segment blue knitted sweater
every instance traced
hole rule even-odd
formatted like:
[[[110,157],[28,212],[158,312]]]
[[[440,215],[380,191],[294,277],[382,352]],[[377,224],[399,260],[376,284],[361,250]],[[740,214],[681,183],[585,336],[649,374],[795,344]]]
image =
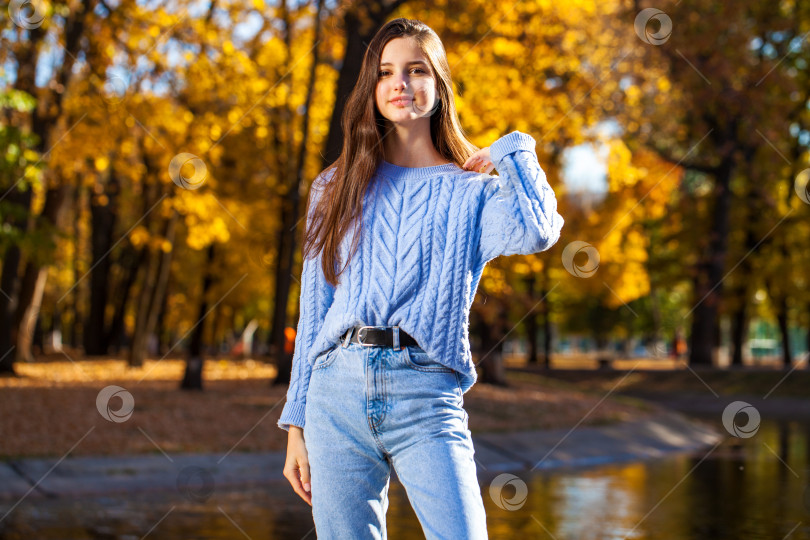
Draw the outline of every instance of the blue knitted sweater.
[[[339,337],[352,325],[398,326],[414,338],[433,359],[459,372],[463,393],[470,389],[478,378],[469,343],[469,313],[485,264],[499,255],[530,254],[547,250],[557,242],[564,220],[557,211],[557,200],[537,159],[535,138],[516,130],[497,139],[490,147],[490,156],[499,177],[465,170],[452,163],[418,168],[401,167],[382,160],[364,197],[362,240],[335,288],[324,280],[320,256],[304,260],[301,279],[300,312],[293,357],[291,379],[278,426],[289,431],[289,425],[304,426],[306,396],[313,362],[322,353],[340,342]],[[308,222],[321,190],[318,186],[330,172],[323,172],[312,185]],[[348,260],[354,228],[347,233],[340,247],[342,265]]]

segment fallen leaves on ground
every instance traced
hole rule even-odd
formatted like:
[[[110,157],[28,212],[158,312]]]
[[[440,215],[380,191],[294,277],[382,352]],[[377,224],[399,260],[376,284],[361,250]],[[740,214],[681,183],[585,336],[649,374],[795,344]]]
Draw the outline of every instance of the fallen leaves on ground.
[[[286,449],[287,433],[276,425],[286,399],[287,385],[270,385],[276,374],[275,366],[256,361],[209,360],[204,364],[204,391],[183,391],[178,388],[186,364],[181,360],[146,361],[143,367],[130,368],[124,360],[72,360],[15,364],[19,377],[0,378],[0,458],[76,455],[108,455],[193,452],[210,453],[281,451]],[[598,393],[583,393],[545,378],[510,374],[507,387],[478,383],[464,395],[464,405],[469,414],[469,426],[472,432],[566,428],[639,418],[649,415],[654,410]],[[121,422],[107,421],[96,407],[99,391],[109,385],[119,385],[132,395],[135,403],[132,416]],[[117,411],[124,403],[118,396],[109,401],[110,411]]]

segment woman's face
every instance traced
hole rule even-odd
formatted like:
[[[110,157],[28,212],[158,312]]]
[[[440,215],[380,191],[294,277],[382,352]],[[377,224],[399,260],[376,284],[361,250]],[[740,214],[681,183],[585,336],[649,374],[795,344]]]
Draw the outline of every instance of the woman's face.
[[[430,116],[438,110],[435,79],[428,61],[419,48],[415,40],[409,37],[394,38],[387,43],[383,50],[378,68],[378,79],[375,95],[377,108],[383,116],[393,123],[405,123]]]

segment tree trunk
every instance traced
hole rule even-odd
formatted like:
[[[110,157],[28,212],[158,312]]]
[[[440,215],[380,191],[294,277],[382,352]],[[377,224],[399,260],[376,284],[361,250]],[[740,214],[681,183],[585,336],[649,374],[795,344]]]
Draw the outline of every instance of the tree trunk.
[[[658,345],[666,343],[666,338],[663,334],[663,327],[658,289],[651,278],[650,280],[650,314],[653,328],[652,337],[652,349],[655,357],[666,357],[665,349],[662,350]]]
[[[108,339],[109,333],[105,315],[108,302],[109,282],[111,263],[110,251],[114,244],[113,237],[118,211],[118,194],[120,186],[115,170],[111,168],[108,182],[104,185],[104,191],[101,197],[95,194],[91,194],[91,243],[92,261],[90,273],[90,306],[86,326],[88,330],[83,336],[85,354],[92,356],[106,355],[108,351]]]
[[[142,248],[143,252],[141,259],[145,272],[138,298],[137,310],[134,329],[129,353],[129,366],[134,367],[142,366],[146,355],[146,350],[151,329],[147,327],[150,307],[158,277],[160,260],[160,254],[153,251],[147,242]],[[167,194],[164,194],[162,185],[158,183],[149,185],[145,181],[143,190],[144,204],[147,209],[144,215],[148,216],[151,212]],[[141,138],[139,142],[141,154],[141,158],[149,177],[157,176],[157,168],[152,163]],[[141,223],[148,231],[153,229],[150,225],[151,217],[145,217]],[[153,203],[151,195],[153,191],[156,198]]]
[[[167,251],[162,249],[159,253],[159,268],[157,272],[156,281],[152,297],[150,298],[146,326],[147,344],[148,342],[148,337],[154,334],[156,330],[159,313],[163,305],[163,299],[166,292],[169,277],[175,237],[176,225],[179,214],[174,209],[171,216],[166,223],[163,235],[164,239],[171,245],[171,249]]]
[[[750,258],[746,256],[741,260],[736,277],[738,285],[732,293],[741,303],[732,316],[732,353],[730,366],[743,367],[743,353],[747,335],[749,322],[747,312],[753,272]],[[755,217],[761,213],[762,201],[767,200],[767,196],[762,192],[760,187],[748,186],[745,199],[745,207],[750,217],[744,225],[746,228],[743,249],[744,253],[751,253],[758,246],[753,224],[756,222]],[[754,157],[756,153],[753,150],[745,153],[743,165],[747,171],[754,170]]]
[[[148,338],[148,322],[150,302],[154,294],[159,266],[159,257],[148,246],[144,246],[145,272],[141,289],[139,293],[136,318],[129,357],[129,366],[134,367],[142,367],[146,354],[146,349]]]
[[[734,292],[739,301],[740,305],[733,315],[732,324],[732,351],[731,366],[743,366],[743,351],[746,339],[748,327],[748,322],[747,310],[750,291],[749,292],[752,272],[750,258],[746,257],[741,261],[736,278],[739,285]],[[743,250],[747,253],[754,249],[757,244],[755,233],[752,223],[747,223]],[[752,217],[756,210],[760,197],[757,190],[749,188],[746,205],[752,212]]]
[[[744,286],[737,292],[741,302],[739,306],[732,315],[732,350],[731,366],[743,367],[743,351],[748,328],[747,307],[747,293]]]
[[[297,205],[285,196],[282,205],[281,225],[278,235],[279,256],[277,260],[275,279],[275,297],[271,336],[270,350],[279,374],[271,384],[278,385],[289,383],[290,372],[292,357],[284,351],[285,336],[284,332],[287,320],[287,307],[291,282],[294,247],[294,235],[289,232],[290,227],[295,227],[298,214]]]
[[[206,313],[208,309],[207,297],[213,283],[213,273],[212,268],[215,255],[215,244],[211,243],[207,251],[207,262],[204,274],[201,299],[198,314],[197,323],[193,330],[188,353],[185,373],[180,388],[190,390],[203,390],[202,373],[204,365],[204,359],[202,351]]]
[[[482,355],[479,360],[479,364],[482,369],[480,381],[485,383],[506,386],[505,372],[503,358],[503,341],[500,339],[502,335],[500,330],[502,326],[501,321],[503,317],[502,311],[498,316],[498,319],[494,325],[488,323],[481,316],[478,329],[482,347],[481,351]]]
[[[14,321],[18,330],[17,335],[16,360],[27,361],[33,360],[31,346],[33,341],[36,324],[40,311],[41,303],[47,277],[47,266],[33,257],[26,265],[19,293],[19,300]],[[47,190],[44,205],[40,216],[43,228],[57,228],[59,215],[70,189],[66,186],[62,185]]]
[[[547,286],[549,281],[548,268],[549,264],[544,264],[542,273],[543,277],[540,294],[542,299],[541,308],[543,327],[543,351],[542,366],[547,370],[551,370],[552,350],[553,342],[551,318],[550,317],[549,291]]]
[[[42,298],[47,277],[47,267],[40,267],[35,270],[33,263],[27,265],[25,278],[22,283],[28,288],[28,280],[31,280],[31,298],[26,308],[22,313],[18,328],[16,355],[16,361],[21,361],[30,362],[34,360],[32,348],[35,336],[35,332],[40,311]]]
[[[596,362],[599,369],[610,369],[614,356],[613,352],[610,348],[610,341],[606,334],[600,333],[595,334],[594,338],[597,346]]]
[[[789,325],[790,321],[789,317],[788,300],[791,295],[795,294],[793,290],[793,284],[789,282],[784,283],[780,282],[773,290],[779,296],[773,299],[779,328],[782,341],[782,365],[784,369],[791,369],[793,362],[793,356],[789,332]],[[791,255],[786,239],[782,236],[779,240],[779,250],[783,262],[792,266]]]
[[[16,337],[16,332],[13,328],[14,312],[17,304],[12,300],[18,297],[15,290],[18,279],[18,270],[21,256],[19,248],[15,245],[11,245],[6,251],[2,263],[2,273],[0,277],[0,289],[2,293],[0,297],[0,374],[15,375],[14,366],[15,357],[14,352]]]
[[[158,348],[161,355],[166,354],[164,351],[170,350],[170,337],[166,327],[166,314],[168,310],[168,301],[171,279],[171,273],[169,273],[164,292],[162,296],[162,305],[159,311],[159,313],[156,330],[158,337]]]
[[[526,324],[525,322],[527,337],[528,350],[527,364],[535,366],[538,362],[538,341],[537,336],[538,330],[537,317],[537,313],[533,310],[526,318]],[[527,290],[527,297],[531,306],[536,305],[535,296],[535,286],[536,278],[534,274],[530,273],[525,279]]]
[[[145,263],[147,250],[144,248],[136,249],[129,244],[124,250],[119,264],[122,276],[119,284],[115,289],[115,294],[113,295],[114,307],[113,317],[106,340],[111,351],[118,353],[125,344],[125,322],[126,308],[139,270]]]
[[[17,329],[16,314],[19,302],[19,270],[22,258],[21,251],[17,245],[11,244],[3,255],[2,274],[0,278],[0,323],[0,373],[15,374],[14,367],[17,336]],[[27,213],[30,211],[31,198],[32,194],[31,189],[21,192],[13,187],[7,197],[8,204],[15,204]],[[23,218],[19,219],[10,215],[5,221],[7,225],[25,232],[27,220]]]
[[[74,212],[72,222],[72,228],[74,247],[74,256],[72,259],[71,270],[74,284],[81,276],[80,272],[81,236],[80,220],[84,188],[78,185],[73,194]],[[80,325],[79,321],[83,320],[79,299],[80,289],[78,286],[69,291],[66,300],[66,309],[70,314],[71,319],[70,330],[68,341],[70,347],[78,347],[81,339],[80,332]]]
[[[789,370],[792,366],[792,353],[789,332],[789,321],[787,301],[786,295],[781,294],[775,304],[776,314],[782,342],[782,367]]]
[[[222,313],[221,304],[217,304],[212,309],[213,314],[209,328],[207,347],[207,352],[212,355],[214,359],[219,359],[221,350],[222,342],[219,338],[219,328],[222,323]]]
[[[647,251],[647,260],[645,264],[649,280],[650,315],[653,329],[652,334],[652,351],[656,359],[662,357],[666,357],[666,349],[661,347],[666,341],[666,336],[663,335],[663,328],[661,310],[655,269],[656,257],[652,247],[654,242],[650,242]],[[646,235],[651,238],[655,237],[655,229],[648,222],[643,222],[642,226]]]
[[[729,221],[729,212],[731,200],[730,183],[734,168],[733,154],[729,153],[718,168],[715,180],[713,218],[708,245],[702,254],[698,264],[694,290],[695,306],[693,313],[690,349],[690,363],[696,365],[712,365],[716,359],[720,345],[717,339],[719,332],[719,323],[718,316],[721,299],[723,277],[727,252]]]

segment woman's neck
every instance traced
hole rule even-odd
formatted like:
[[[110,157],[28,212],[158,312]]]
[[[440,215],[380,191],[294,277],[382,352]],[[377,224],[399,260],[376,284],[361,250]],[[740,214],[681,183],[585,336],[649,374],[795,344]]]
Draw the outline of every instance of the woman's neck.
[[[427,131],[406,131],[400,128],[390,132],[383,142],[384,160],[397,166],[413,168],[434,166],[448,164],[448,160],[435,149],[430,134],[430,129],[428,125]]]

